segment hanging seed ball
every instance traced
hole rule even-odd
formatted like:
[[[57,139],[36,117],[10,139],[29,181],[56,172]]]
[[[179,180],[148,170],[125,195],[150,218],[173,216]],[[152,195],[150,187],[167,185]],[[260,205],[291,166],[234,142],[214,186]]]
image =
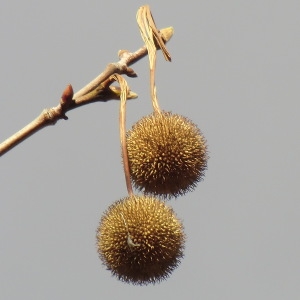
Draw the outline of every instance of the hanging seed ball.
[[[127,133],[127,147],[131,178],[135,187],[144,193],[167,198],[176,197],[194,189],[197,183],[203,178],[207,165],[207,158],[208,160],[206,141],[197,126],[187,118],[180,115],[169,112],[162,112],[160,113],[153,113],[140,119]]]
[[[155,283],[167,278],[170,274],[178,265],[183,255],[185,236],[183,232],[183,225],[177,218],[171,208],[167,206],[164,202],[152,197],[144,196],[136,196],[132,195],[124,198],[116,202],[109,207],[102,217],[97,232],[97,246],[99,255],[104,265],[119,279],[126,282],[135,284],[144,285],[151,283]]]

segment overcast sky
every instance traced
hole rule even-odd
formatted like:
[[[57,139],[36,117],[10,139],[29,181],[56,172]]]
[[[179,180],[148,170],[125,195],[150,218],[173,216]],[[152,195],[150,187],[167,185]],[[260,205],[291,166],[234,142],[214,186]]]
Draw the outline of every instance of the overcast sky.
[[[101,216],[110,204],[127,195],[121,162],[118,123],[119,102],[96,103],[68,112],[69,121],[59,121],[56,125],[42,130],[0,158],[0,299],[12,300],[51,299],[144,299],[203,299],[207,300],[300,299],[300,240],[299,233],[300,207],[299,203],[300,151],[299,91],[300,81],[300,2],[291,0],[155,1],[148,2],[158,28],[174,26],[175,34],[167,46],[172,58],[172,63],[166,62],[160,52],[157,65],[157,92],[161,108],[184,115],[197,124],[207,139],[210,157],[205,178],[192,193],[168,202],[183,222],[187,238],[184,260],[168,279],[159,284],[140,287],[118,281],[101,263],[96,250],[96,230]],[[76,92],[101,72],[108,63],[118,61],[117,52],[121,49],[137,50],[142,44],[135,17],[138,8],[146,3],[138,1],[74,1],[64,0],[40,1],[2,0],[0,4],[0,84],[1,88],[0,111],[0,141],[4,140],[39,115],[44,108],[56,106],[64,87],[71,82]],[[139,77],[127,80],[131,88],[140,98],[128,102],[127,127],[151,112],[149,85],[148,59],[144,59],[132,66]]]

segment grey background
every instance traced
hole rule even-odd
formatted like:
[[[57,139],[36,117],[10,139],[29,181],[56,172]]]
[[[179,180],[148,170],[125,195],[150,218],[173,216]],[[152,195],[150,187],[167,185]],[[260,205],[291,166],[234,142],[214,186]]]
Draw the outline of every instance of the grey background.
[[[68,113],[69,118],[43,130],[0,158],[0,299],[184,299],[300,299],[299,189],[300,153],[299,132],[300,2],[296,0],[224,1],[186,1],[149,1],[158,28],[173,26],[176,32],[168,45],[173,61],[167,64],[159,52],[157,76],[158,97],[162,108],[187,116],[198,124],[208,141],[210,154],[206,176],[193,193],[169,202],[184,223],[187,240],[184,259],[168,280],[154,286],[138,287],[119,282],[101,264],[95,248],[95,232],[102,214],[109,205],[127,194],[121,163],[118,126],[119,101],[93,104]],[[142,44],[135,18],[137,9],[146,2],[138,1],[12,1],[2,0],[0,4],[0,82],[1,88],[0,111],[0,140],[4,140],[34,118],[46,107],[56,106],[63,90],[70,82],[76,92],[103,70],[107,63],[117,61],[117,50],[122,49],[137,50]],[[132,66],[140,77],[127,80],[132,90],[139,94],[139,98],[128,103],[127,127],[151,111],[149,88],[148,60],[144,59]]]

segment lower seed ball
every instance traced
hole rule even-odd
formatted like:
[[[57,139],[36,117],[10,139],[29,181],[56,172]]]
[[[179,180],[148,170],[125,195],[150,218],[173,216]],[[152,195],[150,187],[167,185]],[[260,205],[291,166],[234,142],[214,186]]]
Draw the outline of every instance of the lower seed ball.
[[[176,216],[173,210],[163,202],[153,197],[141,196],[132,195],[117,201],[109,207],[102,217],[97,232],[97,246],[99,255],[103,263],[113,274],[121,280],[130,283],[143,285],[151,283],[155,283],[167,278],[170,274],[178,265],[183,255],[185,237],[182,224]]]
[[[208,160],[206,141],[199,129],[194,123],[187,118],[170,112],[152,113],[152,114],[144,117],[135,124],[127,133],[127,147],[131,178],[135,187],[144,193],[165,198],[176,197],[194,189],[197,183],[203,178],[207,165],[207,158]]]

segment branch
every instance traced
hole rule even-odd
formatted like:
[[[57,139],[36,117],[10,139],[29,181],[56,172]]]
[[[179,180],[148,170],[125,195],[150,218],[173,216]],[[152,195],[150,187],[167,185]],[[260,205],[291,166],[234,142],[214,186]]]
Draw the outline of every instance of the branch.
[[[120,88],[115,86],[111,86],[114,80],[111,79],[111,75],[116,74],[123,74],[132,77],[136,77],[137,75],[132,68],[128,67],[147,55],[147,50],[146,46],[144,46],[133,53],[126,50],[122,50],[118,52],[119,62],[108,64],[104,71],[79,91],[73,94],[73,89],[71,85],[68,85],[64,91],[58,105],[49,109],[44,109],[39,116],[19,131],[0,144],[0,156],[1,156],[32,135],[43,128],[50,125],[55,125],[58,120],[62,119],[67,120],[66,112],[84,105],[96,102],[105,102],[109,100],[119,100],[121,92]],[[165,42],[169,41],[173,34],[173,28],[171,27],[160,30],[161,37]],[[137,94],[129,90],[127,97],[127,99],[132,99],[137,98]]]

